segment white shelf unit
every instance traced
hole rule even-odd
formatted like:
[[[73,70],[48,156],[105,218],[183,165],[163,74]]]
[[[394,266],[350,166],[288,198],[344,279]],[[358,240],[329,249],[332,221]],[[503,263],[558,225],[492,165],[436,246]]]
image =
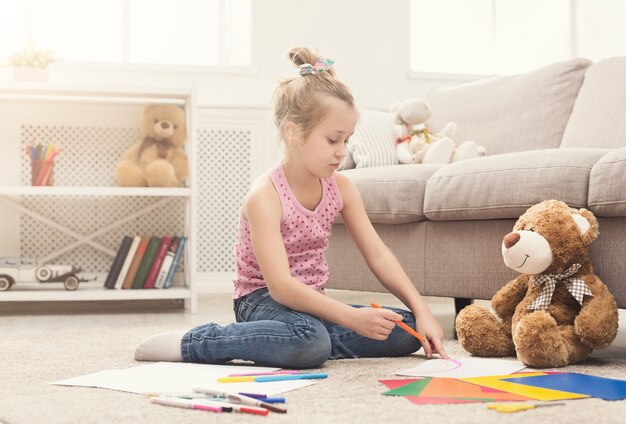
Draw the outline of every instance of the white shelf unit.
[[[50,262],[76,254],[98,256],[94,272],[78,263],[84,269],[83,276],[98,276],[95,282],[83,282],[76,291],[67,291],[55,283],[27,284],[17,283],[7,291],[0,293],[0,303],[12,301],[101,301],[181,299],[189,312],[194,313],[197,305],[195,281],[196,243],[193,239],[197,185],[194,150],[196,105],[194,88],[168,88],[61,85],[50,83],[0,83],[0,112],[9,118],[0,123],[0,154],[3,162],[0,168],[0,213],[4,218],[0,224],[0,256],[31,256],[23,253],[25,220],[43,225],[48,231],[38,241],[44,248],[36,258],[41,262]],[[187,120],[187,141],[185,147],[189,160],[190,175],[185,188],[128,188],[115,186],[112,168],[122,151],[140,136],[141,110],[151,103],[175,104],[185,108]],[[169,289],[105,289],[103,282],[121,241],[120,235],[140,235],[141,229],[133,233],[133,228],[140,228],[149,235],[172,235],[179,227],[187,239],[182,264],[182,277]],[[54,139],[62,150],[55,164],[55,187],[30,187],[23,145],[33,134]],[[154,213],[168,211],[164,219],[168,222],[163,226],[149,221]],[[86,153],[95,147],[97,157],[87,164],[82,163]],[[130,202],[133,210],[116,210],[117,202]],[[110,148],[101,140],[113,140],[119,144]],[[51,202],[50,212],[40,205],[46,202]],[[83,222],[83,230],[74,228],[76,222]],[[95,204],[83,209],[84,202]],[[75,148],[65,146],[63,138]],[[62,163],[65,155],[70,163]],[[92,176],[93,161],[97,164]],[[49,140],[38,140],[46,145]],[[89,216],[90,211],[100,216]],[[90,141],[97,146],[89,146]]]

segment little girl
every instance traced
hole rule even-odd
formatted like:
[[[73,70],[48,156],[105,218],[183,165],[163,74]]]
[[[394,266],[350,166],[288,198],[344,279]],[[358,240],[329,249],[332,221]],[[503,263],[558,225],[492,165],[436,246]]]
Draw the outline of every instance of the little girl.
[[[285,368],[315,368],[329,359],[407,355],[423,347],[429,359],[435,350],[443,358],[448,358],[442,346],[443,331],[397,260],[376,233],[367,216],[358,191],[348,178],[336,172],[346,154],[346,145],[356,126],[358,115],[350,90],[335,77],[331,60],[319,57],[305,47],[290,50],[289,58],[299,71],[299,76],[279,83],[274,96],[274,120],[286,148],[282,162],[253,184],[243,203],[235,249],[236,259],[236,276],[234,280],[234,310],[237,322],[224,326],[211,323],[186,331],[158,334],[143,341],[136,351],[134,359],[153,361],[178,361],[220,364],[235,359],[247,360],[263,365]],[[412,312],[394,308],[377,309],[355,305],[347,305],[325,295],[323,287],[328,278],[329,270],[324,254],[328,244],[332,223],[339,213],[369,267],[385,288],[399,298]],[[394,320],[404,322],[424,335],[431,343],[425,345],[394,324]]]

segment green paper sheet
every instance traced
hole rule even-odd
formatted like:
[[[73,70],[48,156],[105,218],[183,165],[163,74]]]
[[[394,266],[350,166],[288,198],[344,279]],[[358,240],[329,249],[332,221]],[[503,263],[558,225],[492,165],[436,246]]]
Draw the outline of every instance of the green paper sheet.
[[[383,395],[392,396],[419,396],[423,389],[427,386],[431,379],[432,378],[424,378],[423,380],[419,380],[389,391],[383,393]]]

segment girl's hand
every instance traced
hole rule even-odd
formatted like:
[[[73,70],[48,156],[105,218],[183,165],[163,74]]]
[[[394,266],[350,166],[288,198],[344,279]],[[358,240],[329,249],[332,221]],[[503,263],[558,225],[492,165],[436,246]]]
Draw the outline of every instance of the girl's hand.
[[[427,358],[432,358],[433,352],[438,353],[442,359],[449,359],[443,347],[443,339],[444,333],[442,328],[438,322],[429,311],[427,312],[423,312],[418,316],[416,316],[416,331],[425,336],[430,343],[427,345],[423,345],[424,350]]]
[[[351,328],[360,335],[366,337],[377,340],[386,340],[389,335],[395,326],[394,320],[403,320],[402,316],[388,309],[360,308],[354,308]]]

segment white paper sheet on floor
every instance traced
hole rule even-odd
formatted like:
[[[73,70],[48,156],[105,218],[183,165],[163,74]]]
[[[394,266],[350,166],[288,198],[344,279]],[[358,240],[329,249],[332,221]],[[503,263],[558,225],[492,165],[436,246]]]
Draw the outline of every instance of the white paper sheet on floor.
[[[316,383],[316,381],[306,380],[274,381],[276,382],[217,383],[217,378],[239,373],[249,373],[270,372],[278,370],[278,368],[180,363],[159,362],[151,364],[123,369],[107,370],[50,383],[54,385],[77,386],[103,388],[135,393],[190,393],[194,387],[215,388],[223,391],[236,392],[259,393],[271,396],[297,389]]]
[[[396,375],[423,377],[460,378],[467,378],[500,375],[508,375],[519,371],[525,368],[525,365],[519,361],[506,359],[494,358],[463,358],[459,359],[429,359],[412,368],[396,372]]]

